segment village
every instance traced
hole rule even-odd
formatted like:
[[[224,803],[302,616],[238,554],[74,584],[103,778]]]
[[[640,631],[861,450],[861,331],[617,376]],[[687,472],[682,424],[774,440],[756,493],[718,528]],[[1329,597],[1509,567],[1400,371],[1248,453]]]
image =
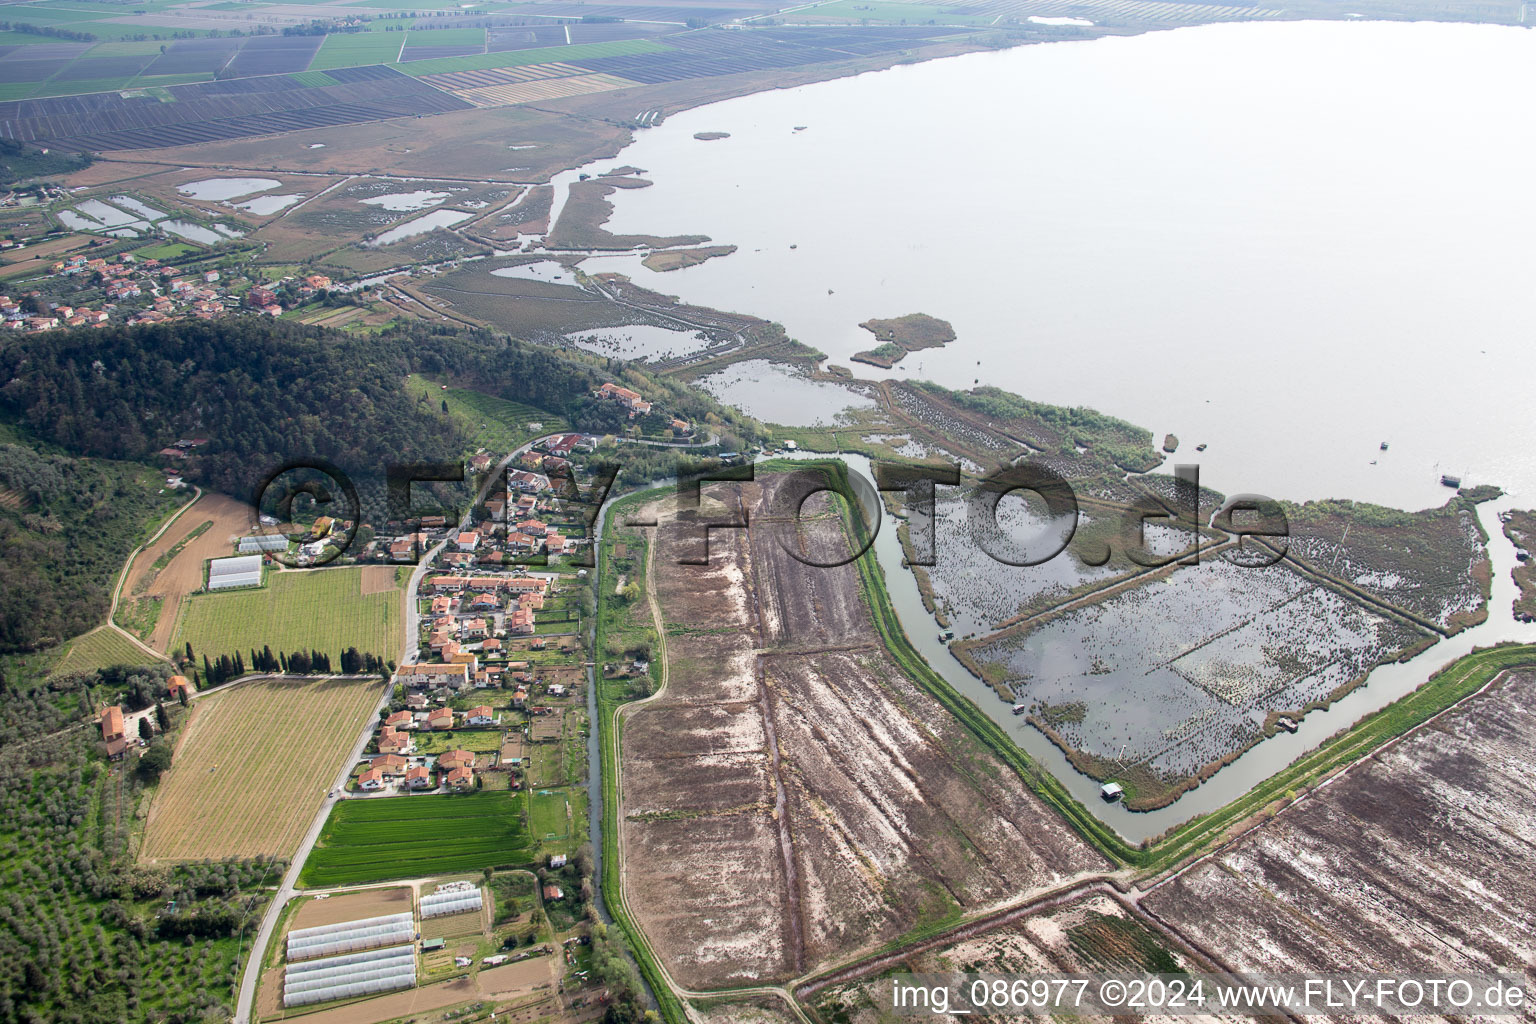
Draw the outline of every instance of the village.
[[[295,275],[266,283],[253,283],[246,278],[210,267],[184,269],[155,257],[122,252],[107,256],[71,255],[52,264],[47,273],[48,292],[35,288],[17,296],[0,295],[0,316],[8,329],[31,332],[122,323],[130,325],[159,323],[188,318],[211,320],[244,310],[279,317],[289,307],[323,297],[335,286],[331,278],[322,274]]]

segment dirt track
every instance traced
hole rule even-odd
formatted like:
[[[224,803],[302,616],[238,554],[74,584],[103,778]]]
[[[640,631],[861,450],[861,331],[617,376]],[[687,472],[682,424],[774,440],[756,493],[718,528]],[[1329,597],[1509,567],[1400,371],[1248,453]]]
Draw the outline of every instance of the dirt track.
[[[668,628],[668,689],[629,716],[624,727],[622,815],[626,888],[631,908],[679,984],[698,989],[787,978],[892,939],[922,920],[987,904],[1106,865],[932,700],[905,678],[879,645],[860,594],[856,569],[806,567],[781,547],[762,492],[769,480],[741,486],[731,498],[752,516],[753,529],[712,531],[709,566],[678,565],[694,534],[664,514],[655,556],[655,587]],[[830,517],[787,541],[825,561],[847,547],[839,523]]]

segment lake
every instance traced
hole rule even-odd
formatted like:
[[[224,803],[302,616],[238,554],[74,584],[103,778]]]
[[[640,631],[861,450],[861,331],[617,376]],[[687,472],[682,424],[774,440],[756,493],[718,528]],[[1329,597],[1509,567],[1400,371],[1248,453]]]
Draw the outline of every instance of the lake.
[[[863,377],[920,376],[956,388],[991,382],[1037,400],[1096,408],[1183,441],[1177,461],[1197,461],[1209,486],[1297,499],[1345,497],[1415,508],[1444,502],[1441,472],[1536,495],[1536,450],[1530,443],[1522,357],[1536,322],[1527,294],[1536,274],[1536,202],[1536,140],[1518,128],[1536,81],[1536,37],[1523,29],[1434,23],[1301,22],[1220,25],[969,55],[726,101],[676,114],[588,173],[627,163],[645,168],[655,187],[617,193],[612,232],[705,233],[739,252],[663,276],[618,259],[637,282],[695,303],[768,317]],[[873,342],[860,320],[924,311],[953,322],[959,339],[945,349],[916,352],[891,372],[848,362]],[[732,137],[700,143],[692,133],[716,129]]]
[[[660,276],[631,256],[604,262],[646,286],[694,303],[767,317],[863,377],[919,376],[954,388],[993,383],[1036,400],[1094,407],[1182,441],[1178,461],[1197,461],[1208,486],[1296,499],[1345,497],[1416,509],[1446,501],[1441,472],[1501,485],[1514,495],[1480,509],[1496,571],[1489,620],[1406,663],[1378,667],[1366,684],[1289,733],[1264,741],[1169,808],[1142,815],[1097,800],[1097,787],[950,657],[887,528],[876,542],[894,604],[917,649],[1104,820],[1135,841],[1226,803],[1332,733],[1419,685],[1433,669],[1483,643],[1536,639],[1536,628],[1511,619],[1513,547],[1499,532],[1497,512],[1536,501],[1536,452],[1529,443],[1522,355],[1536,328],[1532,303],[1535,141],[1517,129],[1536,78],[1536,38],[1521,29],[1429,23],[1302,22],[1223,25],[976,54],[736,99],[673,115],[618,154],[556,180],[633,163],[656,185],[615,194],[614,233],[705,233],[737,253]],[[848,361],[874,341],[859,321],[920,311],[952,321],[959,340],[943,349],[914,353],[889,373]],[[715,393],[759,413],[825,419],[845,402],[780,400],[777,370],[746,363],[705,379]],[[731,138],[700,143],[698,131],[729,131]]]

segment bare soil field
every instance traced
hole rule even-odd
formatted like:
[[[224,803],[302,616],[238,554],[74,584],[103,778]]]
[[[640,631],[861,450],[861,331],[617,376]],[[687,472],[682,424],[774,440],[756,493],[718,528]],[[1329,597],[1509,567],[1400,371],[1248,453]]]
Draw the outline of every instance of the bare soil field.
[[[448,982],[442,982],[316,1012],[295,1014],[306,1024],[370,1024],[423,1014],[463,1002],[486,1000],[504,1001],[526,996],[542,988],[553,988],[552,965],[557,961],[552,957],[541,957],[519,963],[504,965]],[[279,1011],[270,1016],[264,1014],[262,1019],[283,1019],[284,1014]]]
[[[680,557],[701,555],[688,514],[665,513],[654,557],[654,586],[667,629],[667,689],[630,713],[624,725],[621,823],[628,903],[675,978],[692,988],[792,976],[858,949],[893,940],[916,924],[983,906],[1106,865],[1008,770],[901,673],[876,643],[855,567],[812,568],[787,553],[767,511],[784,475],[711,491],[752,516],[753,529],[712,531],[708,566],[679,564]],[[787,541],[825,561],[848,548],[840,519],[827,515]]]
[[[293,916],[289,930],[311,928],[380,916],[413,911],[413,894],[409,887],[398,886],[330,895],[325,899],[309,899]]]
[[[454,168],[464,180],[507,180],[509,167],[519,167],[514,179],[523,182],[546,181],[559,171],[617,151],[630,134],[619,125],[521,107],[498,107],[458,111],[440,115],[314,129],[270,137],[135,152],[135,158],[181,167],[187,166],[364,174],[389,173],[432,178],[442,173],[443,152],[452,151]],[[532,144],[537,148],[509,151],[510,144]]]
[[[239,684],[227,691],[199,698],[177,746],[171,768],[163,776],[150,808],[140,858],[146,862],[216,859],[227,857],[289,857],[313,818],[324,794],[380,698],[381,684],[378,680],[298,678],[285,677]]]
[[[1155,973],[1208,970],[1208,965],[1188,955],[1117,900],[1104,893],[1088,892],[995,928],[907,958],[902,967],[916,972],[1012,974],[1109,973]],[[812,1001],[821,1019],[871,1024],[892,1019],[889,977],[879,977],[827,987],[813,994]],[[1136,1021],[1189,1021],[1186,1017],[1137,1014]],[[961,1016],[940,1013],[933,1018],[959,1024]],[[1112,1018],[1088,1016],[1082,1019],[1107,1021]]]
[[[158,651],[165,652],[173,634],[182,599],[203,585],[203,566],[206,559],[234,554],[236,540],[251,530],[254,518],[248,504],[223,495],[205,492],[154,544],[137,555],[123,586],[120,604],[126,606],[143,599],[160,599],[161,606],[154,630],[147,642]],[[159,559],[183,541],[202,524],[211,521],[213,525],[185,544],[169,563],[157,571],[154,566]]]
[[[1528,806],[1536,741],[1536,673],[1514,673],[1289,807],[1239,842],[1151,890],[1140,905],[1206,949],[1219,950],[1230,968],[1241,971],[1394,973],[1524,971],[1528,987],[1536,978],[1536,824]]]
[[[393,566],[365,566],[361,569],[360,578],[360,594],[364,596],[395,591],[399,588],[396,577],[397,569]]]
[[[792,1011],[780,1000],[765,998],[733,1002],[708,1000],[697,1000],[693,1002],[694,1016],[704,1024],[794,1024],[797,1019]]]

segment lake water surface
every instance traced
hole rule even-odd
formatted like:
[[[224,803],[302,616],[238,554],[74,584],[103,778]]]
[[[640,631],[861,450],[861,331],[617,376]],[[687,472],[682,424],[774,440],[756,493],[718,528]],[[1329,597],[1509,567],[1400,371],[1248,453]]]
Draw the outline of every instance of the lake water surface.
[[[735,99],[678,114],[586,173],[625,163],[645,168],[655,187],[616,194],[613,232],[703,232],[739,252],[663,276],[630,266],[636,281],[691,302],[769,317],[862,376],[920,376],[955,388],[990,382],[1040,401],[1093,407],[1182,440],[1179,461],[1198,461],[1211,487],[1293,498],[1349,497],[1413,508],[1444,502],[1441,472],[1536,496],[1536,460],[1522,356],[1535,333],[1536,205],[1536,137],[1524,131],[1526,98],[1536,90],[1536,37],[1525,29],[1429,23],[1303,22],[1223,25],[976,54]],[[919,311],[951,320],[960,339],[945,349],[919,352],[888,373],[847,360],[872,340],[857,322]],[[728,130],[731,138],[704,144],[692,134]]]
[[[1479,645],[1536,638],[1536,627],[1511,619],[1513,547],[1498,531],[1497,512],[1536,502],[1536,458],[1523,356],[1536,332],[1536,264],[1535,139],[1524,130],[1526,99],[1536,87],[1536,36],[1522,29],[1427,23],[1302,22],[1216,26],[971,55],[726,101],[671,116],[618,155],[557,178],[557,186],[625,162],[644,168],[655,187],[615,194],[614,233],[705,233],[738,253],[661,276],[623,258],[635,281],[695,303],[767,317],[863,377],[920,376],[954,388],[993,383],[1036,400],[1095,407],[1183,441],[1177,461],[1197,461],[1209,486],[1296,499],[1346,497],[1417,509],[1446,501],[1441,472],[1501,485],[1512,495],[1480,510],[1496,569],[1489,619],[1408,663],[1379,667],[1360,689],[1254,749],[1168,809],[1141,815],[1096,800],[1097,787],[952,659],[925,611],[890,528],[875,542],[901,622],[927,660],[1126,837],[1138,840],[1228,802],[1337,730],[1421,684],[1432,670]],[[830,421],[846,403],[786,388],[779,369],[746,362],[700,381],[724,400],[782,422]],[[960,338],[946,349],[918,352],[889,374],[848,360],[872,341],[858,321],[919,311],[951,320]],[[692,135],[725,130],[732,137],[704,145]]]

